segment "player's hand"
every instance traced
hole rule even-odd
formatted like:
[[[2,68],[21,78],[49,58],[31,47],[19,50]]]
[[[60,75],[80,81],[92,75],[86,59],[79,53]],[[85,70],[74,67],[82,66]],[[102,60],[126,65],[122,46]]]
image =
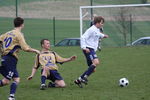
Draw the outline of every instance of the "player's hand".
[[[30,76],[26,79],[29,80],[30,80],[34,77],[32,76]]]
[[[109,36],[105,34],[104,37],[104,38],[108,38]]]
[[[77,57],[78,56],[73,56],[69,59],[72,61],[76,59]]]

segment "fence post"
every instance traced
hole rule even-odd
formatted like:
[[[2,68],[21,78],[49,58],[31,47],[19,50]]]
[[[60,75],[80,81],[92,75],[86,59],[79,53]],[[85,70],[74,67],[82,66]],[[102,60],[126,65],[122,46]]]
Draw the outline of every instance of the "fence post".
[[[130,44],[132,44],[132,14],[130,14]]]
[[[93,8],[91,8],[91,22],[93,19]],[[90,6],[93,6],[93,0],[90,0]]]
[[[55,47],[55,17],[53,17],[53,40],[54,38],[53,44]]]
[[[18,0],[16,0],[16,17],[18,17]]]

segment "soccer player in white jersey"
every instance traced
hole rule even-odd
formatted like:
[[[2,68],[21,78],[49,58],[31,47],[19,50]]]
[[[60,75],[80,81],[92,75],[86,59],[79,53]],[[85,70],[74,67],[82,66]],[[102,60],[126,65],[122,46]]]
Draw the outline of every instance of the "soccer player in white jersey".
[[[74,81],[74,83],[78,85],[81,89],[83,87],[82,84],[82,83],[87,84],[88,80],[87,81],[88,76],[90,76],[95,70],[97,65],[99,65],[100,61],[97,56],[96,53],[98,45],[99,39],[102,38],[108,38],[108,35],[101,33],[99,29],[103,27],[104,22],[104,18],[100,16],[95,16],[97,17],[94,17],[93,25],[88,29],[86,31],[81,37],[81,49],[82,49],[87,61],[88,68],[79,78]]]

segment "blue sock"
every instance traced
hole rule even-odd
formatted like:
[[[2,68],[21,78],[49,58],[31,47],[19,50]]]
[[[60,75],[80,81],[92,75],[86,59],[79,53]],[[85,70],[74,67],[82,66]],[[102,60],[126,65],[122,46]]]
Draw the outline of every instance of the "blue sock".
[[[84,76],[86,75],[87,71],[85,71],[80,77],[83,79]]]
[[[0,80],[0,87],[4,86],[2,82],[2,80]]]
[[[46,76],[41,76],[41,84],[45,84],[46,78]]]
[[[85,75],[90,76],[94,70],[96,66],[92,65],[88,68],[88,69]]]
[[[14,81],[11,85],[10,88],[10,95],[14,95],[16,91],[18,83],[17,85],[17,82]]]

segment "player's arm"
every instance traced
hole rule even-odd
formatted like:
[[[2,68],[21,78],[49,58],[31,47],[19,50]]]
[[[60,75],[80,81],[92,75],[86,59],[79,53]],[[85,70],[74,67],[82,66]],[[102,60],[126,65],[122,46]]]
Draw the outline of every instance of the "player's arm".
[[[110,36],[107,35],[105,33],[103,38],[108,38]]]
[[[27,44],[25,41],[24,36],[20,34],[18,37],[19,43],[22,49],[23,50],[27,52],[33,52],[39,54],[40,54],[40,51],[32,48],[28,45]]]
[[[55,52],[56,62],[61,63],[72,61],[76,59],[78,57],[76,56],[72,56],[68,58],[64,58],[60,56],[56,53]]]
[[[98,33],[101,39],[103,38],[107,38],[110,37],[106,34],[104,34],[104,33],[99,31]]]
[[[27,79],[27,80],[31,80],[34,76],[36,72],[40,65],[39,62],[39,55],[36,55],[35,60],[34,66],[33,66],[31,74]]]

